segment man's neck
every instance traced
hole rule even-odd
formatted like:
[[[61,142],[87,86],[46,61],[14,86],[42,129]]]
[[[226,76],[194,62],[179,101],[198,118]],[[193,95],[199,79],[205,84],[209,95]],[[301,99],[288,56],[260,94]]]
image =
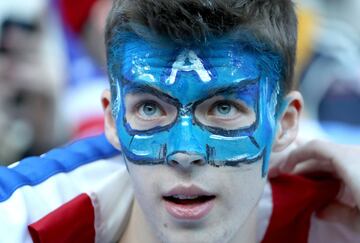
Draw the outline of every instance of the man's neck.
[[[256,241],[257,218],[257,208],[258,207],[254,208],[248,218],[244,224],[237,232],[234,237],[229,243],[255,243]]]
[[[135,198],[134,200],[131,211],[130,219],[126,228],[119,242],[120,243],[137,243],[141,242],[152,243],[158,243],[158,242],[150,228],[149,224],[147,223],[144,215]]]
[[[137,243],[141,242],[152,243],[158,243],[159,241],[154,234],[146,220],[144,215],[135,198],[133,204],[129,222],[119,242],[120,243]],[[237,232],[234,237],[229,243],[255,243],[256,241],[257,212],[257,208],[255,208],[250,215],[248,219],[242,227]],[[139,233],[139,229],[141,229],[141,233]]]

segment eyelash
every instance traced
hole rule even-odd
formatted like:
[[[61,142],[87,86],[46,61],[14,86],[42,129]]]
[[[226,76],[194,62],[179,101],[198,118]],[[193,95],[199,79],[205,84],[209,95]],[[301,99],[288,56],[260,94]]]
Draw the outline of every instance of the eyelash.
[[[238,112],[245,113],[247,112],[246,108],[245,108],[240,104],[234,101],[230,100],[218,100],[220,101],[216,101],[213,105],[212,103],[209,113],[213,113],[216,108],[220,105],[226,104],[224,105],[229,105],[237,110]],[[138,115],[141,119],[146,120],[156,120],[154,119],[147,119],[139,113],[139,111],[141,108],[143,106],[148,104],[149,105],[153,105],[159,110],[162,115],[166,114],[166,113],[161,105],[157,102],[149,99],[150,100],[145,100],[137,104],[135,107],[136,112],[140,115]]]
[[[144,106],[145,105],[152,105],[158,108],[161,114],[165,114],[165,112],[161,105],[157,102],[153,100],[146,100],[144,101],[143,101],[137,104],[135,107],[136,112],[139,113],[140,108]],[[145,120],[150,120],[152,119],[147,119],[142,116],[139,114],[140,117]]]
[[[247,112],[246,111],[245,108],[241,106],[241,105],[236,102],[229,100],[221,100],[217,101],[212,105],[210,110],[211,112],[215,110],[214,109],[220,105],[227,104],[225,105],[229,105],[237,109],[237,111],[239,111],[243,113]]]

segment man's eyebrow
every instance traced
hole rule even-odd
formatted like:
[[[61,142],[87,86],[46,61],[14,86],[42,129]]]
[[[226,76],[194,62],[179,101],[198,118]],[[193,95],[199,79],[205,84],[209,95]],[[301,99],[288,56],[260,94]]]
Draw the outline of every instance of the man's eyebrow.
[[[238,92],[239,90],[244,89],[251,85],[253,85],[259,82],[259,78],[255,78],[257,79],[250,79],[242,80],[240,83],[232,84],[220,87],[215,88],[208,91],[208,94],[206,99],[212,97],[226,93],[226,94]]]
[[[135,94],[142,94],[140,93],[146,94],[150,94],[155,96],[163,101],[174,105],[177,106],[180,104],[179,100],[163,92],[157,88],[147,84],[141,84],[134,83],[130,84],[126,84],[128,93]]]

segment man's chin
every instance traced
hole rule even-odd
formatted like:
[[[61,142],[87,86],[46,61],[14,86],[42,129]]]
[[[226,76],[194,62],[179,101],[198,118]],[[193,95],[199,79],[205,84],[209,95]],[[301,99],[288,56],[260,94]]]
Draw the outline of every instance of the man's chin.
[[[177,222],[174,224],[169,224],[158,233],[158,237],[160,240],[160,242],[173,243],[182,243],[186,242],[197,243],[208,243],[229,242],[230,240],[235,234],[234,232],[230,232],[229,229],[225,229],[220,226],[213,227],[203,222]]]

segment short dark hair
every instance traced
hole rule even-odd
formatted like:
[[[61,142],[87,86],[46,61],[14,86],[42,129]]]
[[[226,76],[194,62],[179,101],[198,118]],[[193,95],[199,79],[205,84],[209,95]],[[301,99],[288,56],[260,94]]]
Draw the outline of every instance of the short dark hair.
[[[234,30],[243,29],[250,33],[259,41],[265,43],[276,53],[280,56],[283,61],[282,75],[284,80],[282,80],[282,87],[286,93],[294,88],[293,74],[294,70],[296,51],[297,29],[297,20],[292,0],[114,0],[113,7],[108,16],[105,34],[105,43],[108,50],[112,44],[111,42],[116,32],[122,29],[134,32],[140,36],[145,33],[138,32],[133,26],[144,26],[156,34],[170,38],[173,42],[182,43],[190,41],[203,42],[210,37],[215,37],[224,35]]]

